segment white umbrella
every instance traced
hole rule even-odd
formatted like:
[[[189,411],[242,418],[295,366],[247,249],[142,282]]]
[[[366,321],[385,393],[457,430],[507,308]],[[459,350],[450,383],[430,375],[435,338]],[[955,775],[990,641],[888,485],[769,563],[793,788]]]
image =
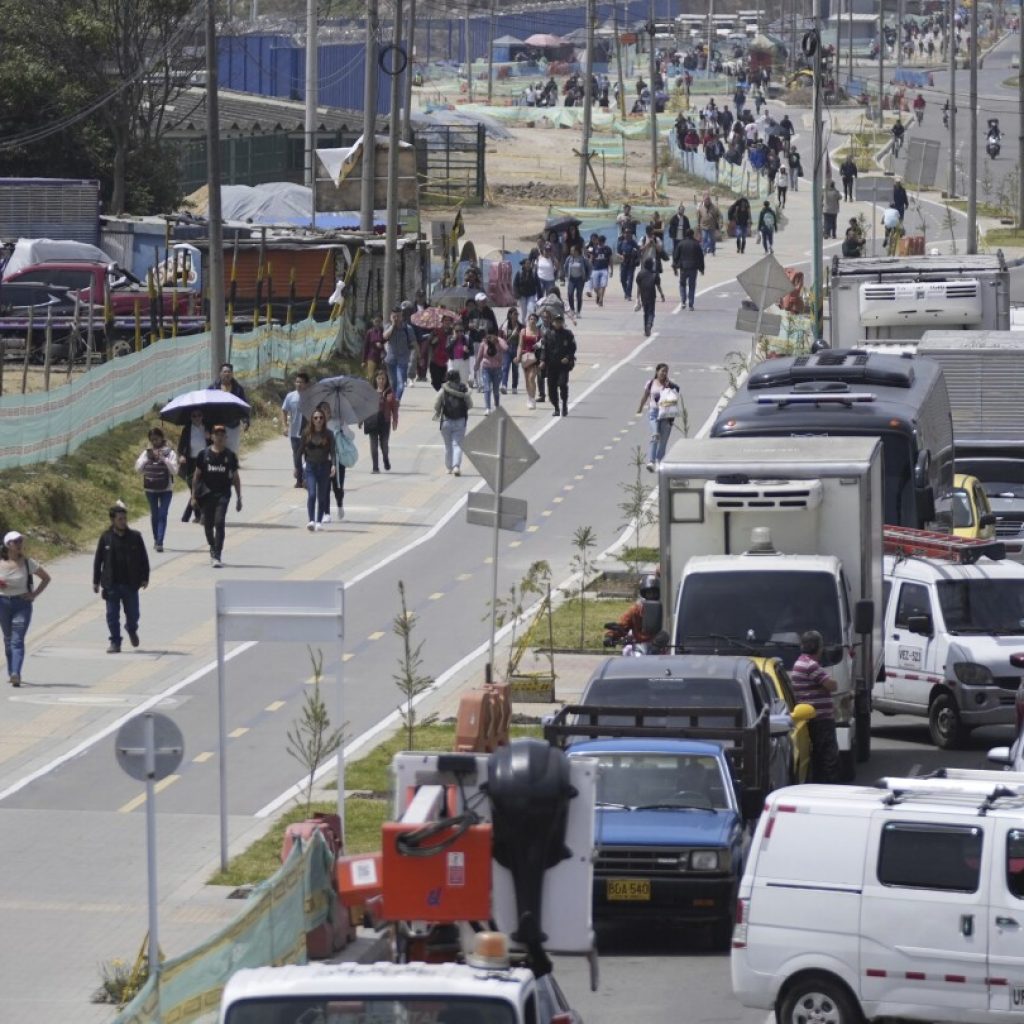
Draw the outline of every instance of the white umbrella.
[[[343,424],[359,423],[379,411],[379,395],[374,387],[363,378],[341,375],[324,379],[309,386],[302,394],[300,401],[300,413],[308,419],[320,404],[327,403],[331,417]]]
[[[212,425],[226,420],[236,422],[240,419],[248,416],[251,411],[250,405],[234,395],[217,388],[192,391],[175,398],[162,408],[160,414],[162,419],[175,424],[183,426],[189,424],[192,411],[198,409],[203,412],[205,422]]]

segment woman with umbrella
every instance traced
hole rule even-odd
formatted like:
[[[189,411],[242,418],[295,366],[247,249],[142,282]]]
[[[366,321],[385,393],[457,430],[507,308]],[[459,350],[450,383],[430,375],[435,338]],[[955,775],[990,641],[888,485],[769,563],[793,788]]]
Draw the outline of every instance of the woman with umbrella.
[[[179,464],[179,474],[183,476],[191,494],[192,483],[198,456],[211,442],[209,427],[205,421],[202,409],[197,408],[190,410],[190,420],[182,429],[177,448]],[[187,500],[181,520],[184,524],[194,517],[196,523],[201,522],[201,510]]]

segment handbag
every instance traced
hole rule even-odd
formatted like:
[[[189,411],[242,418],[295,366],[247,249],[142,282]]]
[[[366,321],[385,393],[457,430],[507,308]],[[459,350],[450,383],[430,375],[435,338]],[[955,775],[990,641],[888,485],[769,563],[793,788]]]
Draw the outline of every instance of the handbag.
[[[352,468],[357,464],[358,458],[358,450],[353,441],[348,438],[345,434],[338,432],[335,439],[336,449],[336,455],[339,463],[346,468]]]

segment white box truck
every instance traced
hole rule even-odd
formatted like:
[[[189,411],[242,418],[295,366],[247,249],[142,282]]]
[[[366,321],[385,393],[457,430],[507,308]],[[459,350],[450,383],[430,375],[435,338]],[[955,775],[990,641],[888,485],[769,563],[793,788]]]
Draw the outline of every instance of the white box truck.
[[[781,657],[788,669],[799,655],[799,634],[817,628],[825,638],[829,669],[840,685],[835,697],[838,738],[844,777],[852,779],[855,760],[866,760],[870,751],[870,689],[882,663],[882,456],[877,437],[764,437],[755,439],[698,439],[679,442],[659,471],[662,617],[677,652],[742,653]]]
[[[833,349],[858,347],[864,342],[921,338],[926,330],[940,328],[1008,330],[1010,326],[1009,273],[1001,250],[994,254],[897,257],[833,258],[829,289],[829,343]]]

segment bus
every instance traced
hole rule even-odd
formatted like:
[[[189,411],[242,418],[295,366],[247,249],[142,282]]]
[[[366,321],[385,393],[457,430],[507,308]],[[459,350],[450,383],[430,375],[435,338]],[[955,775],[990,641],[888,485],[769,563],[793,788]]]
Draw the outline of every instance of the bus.
[[[878,436],[883,444],[883,519],[886,524],[924,529],[948,530],[948,522],[941,526],[936,517],[936,507],[948,507],[952,497],[954,449],[951,410],[945,381],[940,364],[924,357],[886,355],[854,349],[772,359],[753,368],[743,388],[725,404],[709,430],[712,437]]]

